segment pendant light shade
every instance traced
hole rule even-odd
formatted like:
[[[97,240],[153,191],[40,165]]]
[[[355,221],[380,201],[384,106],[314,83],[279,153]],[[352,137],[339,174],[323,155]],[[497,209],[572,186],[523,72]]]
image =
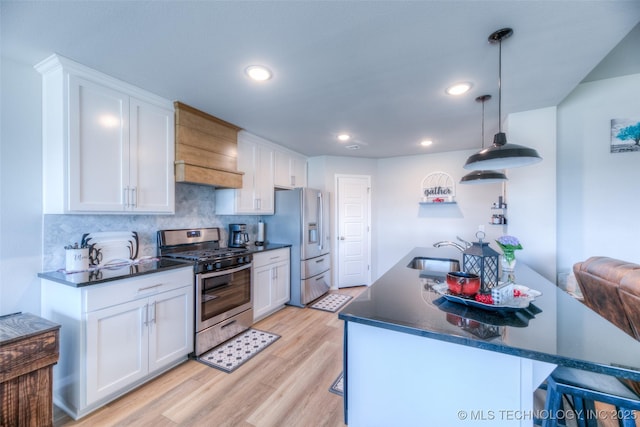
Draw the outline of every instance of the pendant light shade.
[[[505,133],[499,132],[494,137],[493,145],[469,157],[465,163],[464,168],[469,170],[490,169],[506,169],[530,165],[541,161],[542,159],[535,149],[515,144],[507,143]]]
[[[463,167],[468,170],[505,169],[525,166],[537,163],[542,159],[535,149],[515,144],[508,143],[505,133],[502,132],[501,125],[501,46],[502,40],[510,37],[513,33],[512,28],[505,28],[492,33],[489,37],[489,43],[499,43],[499,77],[498,81],[499,93],[499,131],[494,137],[493,145],[469,157]]]
[[[460,183],[463,184],[483,184],[500,183],[508,180],[505,174],[501,172],[493,170],[479,170],[477,171],[473,171],[468,173],[462,177]]]
[[[491,170],[478,170],[468,173],[462,177],[460,183],[463,184],[486,184],[505,182],[507,179],[506,175],[502,172]],[[491,95],[483,95],[476,98],[476,101],[482,102],[482,128],[481,132],[482,146],[483,150],[480,152],[484,151],[484,116],[485,108],[484,104],[487,100],[491,99]]]

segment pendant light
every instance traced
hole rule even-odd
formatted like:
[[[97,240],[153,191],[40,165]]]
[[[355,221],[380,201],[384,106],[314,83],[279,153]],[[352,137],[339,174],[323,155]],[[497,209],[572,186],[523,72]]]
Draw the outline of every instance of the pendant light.
[[[461,178],[460,184],[486,184],[503,182],[507,180],[507,178],[505,174],[501,172],[492,170],[479,170],[470,172]],[[481,133],[482,141],[482,149],[484,149],[484,130],[485,102],[491,98],[491,95],[483,95],[476,98],[476,102],[482,102],[482,129]]]
[[[465,169],[472,170],[495,169],[505,169],[530,165],[541,161],[542,159],[535,149],[515,144],[507,143],[507,139],[501,128],[501,46],[502,40],[510,37],[513,33],[512,28],[505,28],[494,32],[488,37],[489,43],[499,43],[499,77],[498,81],[499,95],[499,132],[494,136],[494,140],[492,146],[482,150],[468,158],[464,166]]]

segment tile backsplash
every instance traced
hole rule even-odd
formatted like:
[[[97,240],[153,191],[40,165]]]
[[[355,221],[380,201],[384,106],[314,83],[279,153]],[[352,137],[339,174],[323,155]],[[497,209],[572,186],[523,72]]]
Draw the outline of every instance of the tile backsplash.
[[[137,231],[139,240],[138,257],[156,255],[157,248],[156,237],[158,230],[169,229],[219,227],[221,232],[221,245],[226,246],[228,239],[228,223],[246,223],[250,241],[254,241],[257,234],[259,216],[241,216],[215,215],[215,191],[213,187],[180,183],[176,183],[175,196],[175,215],[128,215],[124,214],[80,215],[73,214],[65,215],[43,215],[43,271],[57,270],[65,267],[65,255],[64,246],[80,242],[84,233],[111,231]]]

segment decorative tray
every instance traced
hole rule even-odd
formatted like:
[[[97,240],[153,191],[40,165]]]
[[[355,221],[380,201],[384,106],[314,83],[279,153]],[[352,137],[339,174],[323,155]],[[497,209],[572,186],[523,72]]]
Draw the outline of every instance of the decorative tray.
[[[138,234],[134,231],[117,231],[115,232],[97,232],[84,234],[82,238],[82,246],[89,246],[89,259],[91,266],[103,266],[107,264],[118,263],[135,259],[138,254]]]
[[[446,283],[437,285],[432,287],[435,291],[439,293],[447,300],[468,306],[490,311],[503,312],[510,312],[519,310],[528,307],[530,303],[538,297],[542,295],[542,293],[524,286],[513,284],[508,287],[501,286],[502,289],[512,292],[510,297],[496,298],[497,303],[491,304],[480,302],[472,298],[459,296],[449,293]],[[518,296],[514,296],[514,291],[518,291]]]

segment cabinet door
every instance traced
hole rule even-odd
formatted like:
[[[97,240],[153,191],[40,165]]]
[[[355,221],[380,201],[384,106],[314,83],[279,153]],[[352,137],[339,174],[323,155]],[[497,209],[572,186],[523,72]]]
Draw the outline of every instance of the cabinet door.
[[[121,211],[125,208],[126,190],[129,180],[129,100],[128,95],[70,74],[69,81],[69,141],[68,154],[69,168],[68,207],[69,211]]]
[[[149,299],[149,371],[152,372],[165,366],[193,352],[194,335],[193,286],[189,286],[160,294]]]
[[[238,170],[244,172],[243,179],[243,185],[242,189],[230,190],[235,192],[235,211],[238,213],[253,213],[255,208],[254,204],[255,192],[255,176],[256,174],[255,159],[256,144],[252,142],[238,138]]]
[[[255,137],[248,137],[240,132],[238,139],[238,168],[243,174],[243,188],[231,190],[225,189],[216,191],[216,213],[221,214],[274,214],[273,160],[273,150],[254,141]]]
[[[257,146],[255,157],[256,161],[255,192],[256,196],[255,205],[256,213],[263,214],[274,214],[274,195],[273,172],[273,159],[274,153],[272,149],[262,146]]]
[[[174,112],[134,98],[130,98],[130,158],[129,203],[132,210],[142,212],[151,212],[174,213],[174,150]]]
[[[118,391],[124,387],[146,376],[148,372],[148,329],[146,325],[148,321],[148,299],[142,299],[87,313],[86,346],[86,391],[87,405]]]
[[[288,260],[287,262],[283,262],[273,266],[272,268],[274,272],[273,295],[272,305],[275,307],[286,304],[290,299],[290,266]]]
[[[272,307],[272,270],[270,266],[263,267],[254,269],[253,276],[253,300],[254,322],[270,312]]]
[[[287,188],[306,187],[306,158],[295,154],[276,150],[275,155],[274,182],[274,186],[278,188]]]
[[[274,153],[274,186],[280,188],[292,188],[291,183],[290,157],[288,153],[281,151],[276,150]]]
[[[291,158],[291,162],[290,166],[291,172],[291,184],[292,188],[301,187],[307,187],[307,162],[305,157],[293,155]]]

